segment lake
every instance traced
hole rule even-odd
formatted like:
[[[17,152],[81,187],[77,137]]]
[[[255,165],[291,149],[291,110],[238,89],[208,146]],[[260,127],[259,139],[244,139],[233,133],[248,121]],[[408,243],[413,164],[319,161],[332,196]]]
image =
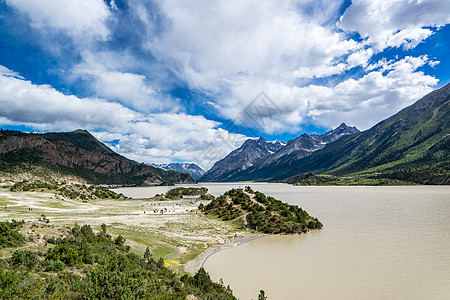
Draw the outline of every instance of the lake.
[[[204,267],[215,281],[222,279],[225,285],[229,285],[239,299],[256,299],[260,289],[264,289],[269,299],[450,299],[450,187],[434,186],[362,187],[321,187],[315,186],[299,187],[283,184],[261,183],[202,183],[216,196],[231,188],[248,185],[254,189],[288,203],[298,205],[320,220],[325,225],[322,230],[298,236],[267,236],[242,245],[215,253],[206,260]]]

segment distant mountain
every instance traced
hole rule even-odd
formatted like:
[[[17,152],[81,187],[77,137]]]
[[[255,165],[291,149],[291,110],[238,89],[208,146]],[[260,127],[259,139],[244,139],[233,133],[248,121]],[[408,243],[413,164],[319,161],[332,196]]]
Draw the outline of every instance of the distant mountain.
[[[171,170],[183,173],[186,173],[190,175],[193,179],[197,180],[203,176],[206,172],[206,171],[201,168],[197,165],[193,163],[171,163],[169,164],[162,164],[156,165],[156,166],[165,170]]]
[[[360,131],[354,127],[349,127],[343,122],[339,127],[322,135],[313,135],[303,134],[285,144],[280,142],[266,142],[262,137],[257,141],[250,139],[245,142],[241,147],[235,150],[223,159],[217,162],[200,180],[203,181],[224,181],[247,180],[242,174],[247,174],[247,170],[253,170],[263,168],[267,165],[276,164],[281,157],[288,156],[292,159],[299,159],[310,155],[315,151],[321,149],[328,143],[336,140],[342,136],[355,133]]]
[[[239,148],[233,151],[221,160],[215,163],[213,167],[200,178],[200,181],[226,181],[231,177],[240,172],[252,166],[268,156],[276,152],[286,145],[280,141],[268,142],[262,137],[257,140],[251,139],[246,140]]]
[[[309,156],[315,151],[322,149],[325,145],[334,141],[345,135],[349,135],[360,132],[357,128],[348,126],[343,122],[340,126],[333,130],[327,132],[321,135],[314,135],[303,134],[292,140],[288,141],[287,145],[278,151],[269,156],[257,164],[254,168],[260,169],[267,165],[277,165],[282,157],[287,157],[289,154],[289,160],[297,160]]]
[[[94,184],[141,185],[151,185],[165,183],[190,183],[195,182],[189,175],[173,171],[167,171],[130,160],[114,152],[96,139],[89,132],[82,130],[64,133],[50,133],[40,134],[24,133],[17,131],[6,131],[0,130],[0,171],[7,174],[32,173],[39,172],[39,177],[51,173],[75,176]]]
[[[244,171],[231,180],[282,180],[295,175],[308,172],[335,174],[379,174],[389,178],[428,184],[450,184],[450,83],[448,85],[425,96],[412,105],[365,131],[342,137],[307,157],[298,159],[292,154],[281,157],[278,161],[267,164],[262,168],[255,166]]]

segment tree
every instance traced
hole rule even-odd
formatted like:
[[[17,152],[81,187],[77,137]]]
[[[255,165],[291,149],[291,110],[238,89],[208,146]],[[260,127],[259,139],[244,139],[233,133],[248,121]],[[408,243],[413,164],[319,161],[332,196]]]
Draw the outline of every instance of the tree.
[[[16,266],[22,265],[28,268],[33,268],[36,264],[38,260],[37,255],[32,252],[28,250],[16,250],[13,254],[9,260],[11,265]]]
[[[119,235],[114,241],[115,244],[119,246],[123,246],[126,240],[124,240],[126,239],[122,237],[124,236]]]
[[[267,298],[265,295],[265,294],[264,290],[260,290],[260,292],[258,296],[258,300],[266,300]]]
[[[149,260],[152,255],[150,252],[149,247],[147,247],[144,254],[144,260],[145,258],[148,262]]]
[[[104,223],[102,223],[101,226],[102,233],[105,237],[107,235],[107,231],[106,224]]]

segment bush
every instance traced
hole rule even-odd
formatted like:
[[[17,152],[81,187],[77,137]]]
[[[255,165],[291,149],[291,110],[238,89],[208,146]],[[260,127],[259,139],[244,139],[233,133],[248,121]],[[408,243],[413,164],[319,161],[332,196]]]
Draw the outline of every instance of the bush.
[[[28,250],[16,250],[13,254],[9,261],[12,266],[18,266],[22,265],[30,269],[34,267],[38,261],[37,255],[34,253]]]
[[[59,260],[57,260],[49,259],[44,262],[44,271],[52,272],[62,270],[64,266],[64,263]]]
[[[68,266],[72,266],[82,264],[82,255],[75,249],[73,245],[72,245],[67,242],[64,242],[57,245],[52,249],[49,250],[46,257],[46,260],[58,260],[62,262],[66,265]]]
[[[25,238],[17,231],[15,229],[23,224],[23,221],[19,222],[12,220],[12,222],[0,222],[0,248],[15,247],[22,245],[25,243]]]

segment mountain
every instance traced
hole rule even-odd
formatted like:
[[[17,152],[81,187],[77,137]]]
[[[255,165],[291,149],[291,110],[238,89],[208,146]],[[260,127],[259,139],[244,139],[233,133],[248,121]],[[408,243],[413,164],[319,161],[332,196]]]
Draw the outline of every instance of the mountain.
[[[255,170],[263,168],[267,165],[277,164],[281,157],[288,156],[292,159],[299,159],[311,155],[313,152],[323,148],[328,143],[337,140],[342,136],[355,133],[360,131],[354,127],[350,127],[343,123],[338,127],[322,135],[313,135],[303,134],[285,144],[278,142],[267,143],[262,137],[257,141],[250,139],[245,142],[241,147],[235,150],[223,159],[217,162],[199,181],[225,181],[246,180],[242,174],[247,174],[247,170]]]
[[[206,171],[201,168],[197,165],[193,163],[171,163],[169,164],[162,164],[156,165],[156,166],[165,170],[171,170],[183,173],[187,173],[188,174],[195,180],[197,180],[203,176],[206,172]]]
[[[75,176],[93,184],[142,185],[151,185],[165,183],[191,183],[195,182],[189,175],[173,171],[168,171],[138,163],[128,159],[116,153],[100,142],[88,132],[83,129],[65,133],[46,133],[42,134],[24,133],[17,131],[6,131],[0,130],[0,171],[7,174],[34,173],[43,176],[50,173]]]
[[[291,154],[281,157],[278,161],[267,164],[262,168],[251,167],[231,180],[283,180],[295,175],[309,172],[339,175],[346,174],[376,174],[389,178],[427,184],[450,184],[450,83],[444,87],[425,96],[412,105],[365,131],[342,137],[305,158],[297,159]]]
[[[315,151],[322,149],[325,145],[334,141],[345,135],[349,135],[360,132],[357,128],[348,126],[343,122],[340,126],[333,130],[327,132],[321,135],[314,135],[303,134],[292,140],[288,141],[287,145],[278,151],[269,156],[257,164],[254,168],[263,168],[264,166],[273,164],[277,165],[281,158],[289,155],[289,160],[297,160],[309,156]]]
[[[285,144],[278,141],[272,142],[268,142],[262,137],[257,140],[251,139],[246,140],[239,148],[233,151],[221,160],[215,163],[213,167],[200,178],[200,181],[227,181],[227,179],[233,176],[237,173],[246,169],[252,166],[266,157],[281,149]]]

